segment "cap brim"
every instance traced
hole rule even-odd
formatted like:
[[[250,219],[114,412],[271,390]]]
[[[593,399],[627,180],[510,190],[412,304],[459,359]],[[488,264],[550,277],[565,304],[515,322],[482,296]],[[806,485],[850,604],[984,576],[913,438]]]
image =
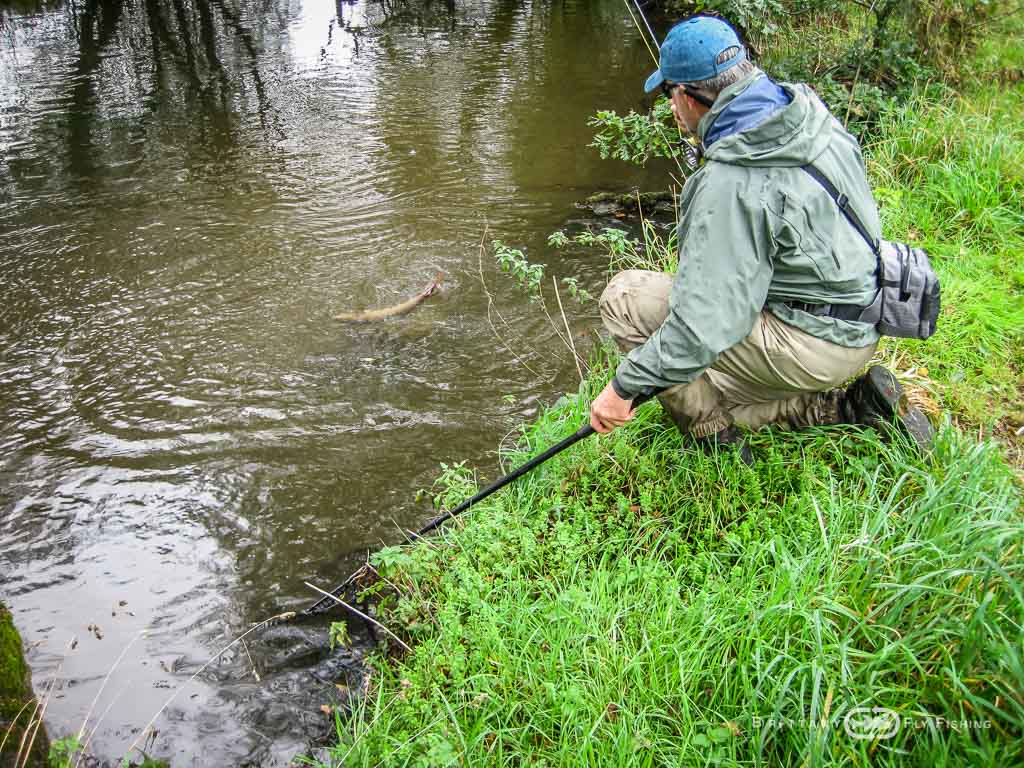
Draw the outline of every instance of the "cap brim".
[[[660,68],[647,78],[644,88],[645,92],[649,93],[660,87],[665,81],[665,79],[661,72]]]

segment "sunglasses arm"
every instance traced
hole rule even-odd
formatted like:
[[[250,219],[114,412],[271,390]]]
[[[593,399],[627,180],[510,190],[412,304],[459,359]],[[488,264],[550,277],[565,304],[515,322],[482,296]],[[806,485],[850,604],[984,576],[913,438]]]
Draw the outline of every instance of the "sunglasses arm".
[[[686,85],[682,85],[684,93],[700,104],[708,108],[709,109],[713,107],[714,101],[705,96],[698,91]]]

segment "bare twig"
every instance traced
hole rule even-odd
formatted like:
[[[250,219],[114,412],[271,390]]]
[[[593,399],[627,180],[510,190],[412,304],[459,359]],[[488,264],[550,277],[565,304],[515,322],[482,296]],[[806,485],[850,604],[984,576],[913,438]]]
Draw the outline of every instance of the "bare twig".
[[[438,547],[425,536],[417,532],[410,529],[406,529],[405,533],[409,536],[409,541],[415,543],[424,545],[436,550]]]
[[[68,653],[77,646],[78,641],[77,636],[73,636],[69,642],[61,659],[50,681],[45,694],[39,698],[28,726],[19,744],[18,752],[15,758],[15,765],[24,768],[28,765],[34,743],[43,722],[43,717],[55,687],[57,678],[61,671],[65,660]],[[30,730],[32,736],[28,739]],[[28,741],[26,746],[26,737]]]
[[[501,314],[494,306],[493,296],[487,287],[482,266],[482,259],[488,230],[485,224],[484,232],[478,250],[478,270],[482,286],[488,302],[486,316],[489,326],[501,345],[515,358],[518,363],[535,376],[539,378],[544,378],[526,363],[509,345],[497,330],[491,318],[492,310],[507,328],[511,328]]]
[[[242,641],[242,646],[250,663],[253,676],[257,682],[261,682],[261,679],[257,671],[255,663],[248,649],[247,645],[243,639]]]
[[[508,474],[509,470],[506,465],[505,458],[505,454],[511,452],[515,445],[513,444],[512,448],[505,449],[506,442],[513,436],[521,431],[521,427],[517,426],[507,431],[498,443],[497,458],[501,474]]]
[[[402,647],[408,652],[412,652],[412,648],[405,643],[385,626],[376,620],[332,594],[308,582],[304,582],[306,586],[326,597],[328,597],[344,607],[351,612],[381,629],[398,643]]]
[[[406,543],[414,543],[412,542],[422,543],[435,548],[433,544],[425,537],[409,529],[404,529],[392,518],[392,522],[406,540]]]
[[[406,594],[406,590],[399,587],[380,573],[378,569],[377,569],[368,562],[367,565],[368,567],[376,577],[380,579],[390,586],[397,592],[400,594]]]
[[[145,636],[145,629],[136,635],[123,649],[112,666],[108,671],[103,680],[101,686],[91,704],[77,736],[79,742],[81,742],[86,730],[87,725],[97,703],[106,687],[113,672],[119,665],[128,651],[140,637]],[[77,768],[84,754],[84,750],[82,750],[75,762],[75,768]]]
[[[115,696],[111,700],[94,725],[89,735],[85,741],[81,746],[81,750],[80,755],[84,756],[88,754],[88,749],[102,722],[113,706],[120,698],[124,691],[130,688],[132,681],[129,680]]]
[[[582,385],[585,379],[580,363],[580,357],[576,349],[561,300],[556,278],[552,275],[552,279],[556,297],[560,312],[564,325],[569,346],[571,350],[580,380]]]
[[[13,730],[21,716],[30,705],[34,704],[38,707],[38,703],[34,697],[25,703],[11,722],[6,731],[3,739],[0,743],[0,754],[2,754],[4,746],[5,746]],[[30,722],[32,716],[30,714]]]
[[[39,715],[39,722],[41,722],[40,705],[40,699],[34,698],[34,706],[25,729],[19,742],[18,751],[15,757],[15,767],[21,761],[23,752],[26,748],[26,740],[34,727],[38,727],[36,720],[37,714]],[[29,743],[27,752],[31,752],[31,745],[35,737],[33,733],[32,742]],[[25,753],[25,760],[27,763],[28,755],[29,754]]]

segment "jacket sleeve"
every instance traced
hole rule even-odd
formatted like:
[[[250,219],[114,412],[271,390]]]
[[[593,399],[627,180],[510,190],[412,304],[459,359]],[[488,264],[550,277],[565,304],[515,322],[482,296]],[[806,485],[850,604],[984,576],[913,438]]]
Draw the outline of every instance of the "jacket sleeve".
[[[748,335],[764,305],[772,275],[772,240],[761,189],[749,189],[753,180],[746,169],[711,162],[690,180],[692,189],[684,191],[679,229],[679,266],[671,289],[668,318],[643,344],[633,349],[621,362],[612,383],[619,396],[630,398],[694,380],[726,350]]]

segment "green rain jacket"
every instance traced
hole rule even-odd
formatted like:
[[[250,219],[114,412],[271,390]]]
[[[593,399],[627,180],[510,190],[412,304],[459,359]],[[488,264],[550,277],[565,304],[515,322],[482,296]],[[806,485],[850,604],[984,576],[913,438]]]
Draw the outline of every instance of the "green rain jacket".
[[[880,222],[858,143],[829,112],[812,90],[805,85],[776,84],[759,71],[723,90],[697,128],[705,149],[705,164],[688,179],[681,193],[678,230],[679,266],[671,289],[668,318],[646,342],[633,350],[619,364],[612,384],[620,397],[630,398],[694,380],[723,352],[749,335],[759,313],[765,309],[787,324],[846,347],[864,347],[880,338],[872,325],[818,316],[787,306],[784,302],[869,305],[876,294],[875,256],[826,191],[800,167],[812,162],[840,191],[848,195],[852,207],[873,237],[880,237]]]

